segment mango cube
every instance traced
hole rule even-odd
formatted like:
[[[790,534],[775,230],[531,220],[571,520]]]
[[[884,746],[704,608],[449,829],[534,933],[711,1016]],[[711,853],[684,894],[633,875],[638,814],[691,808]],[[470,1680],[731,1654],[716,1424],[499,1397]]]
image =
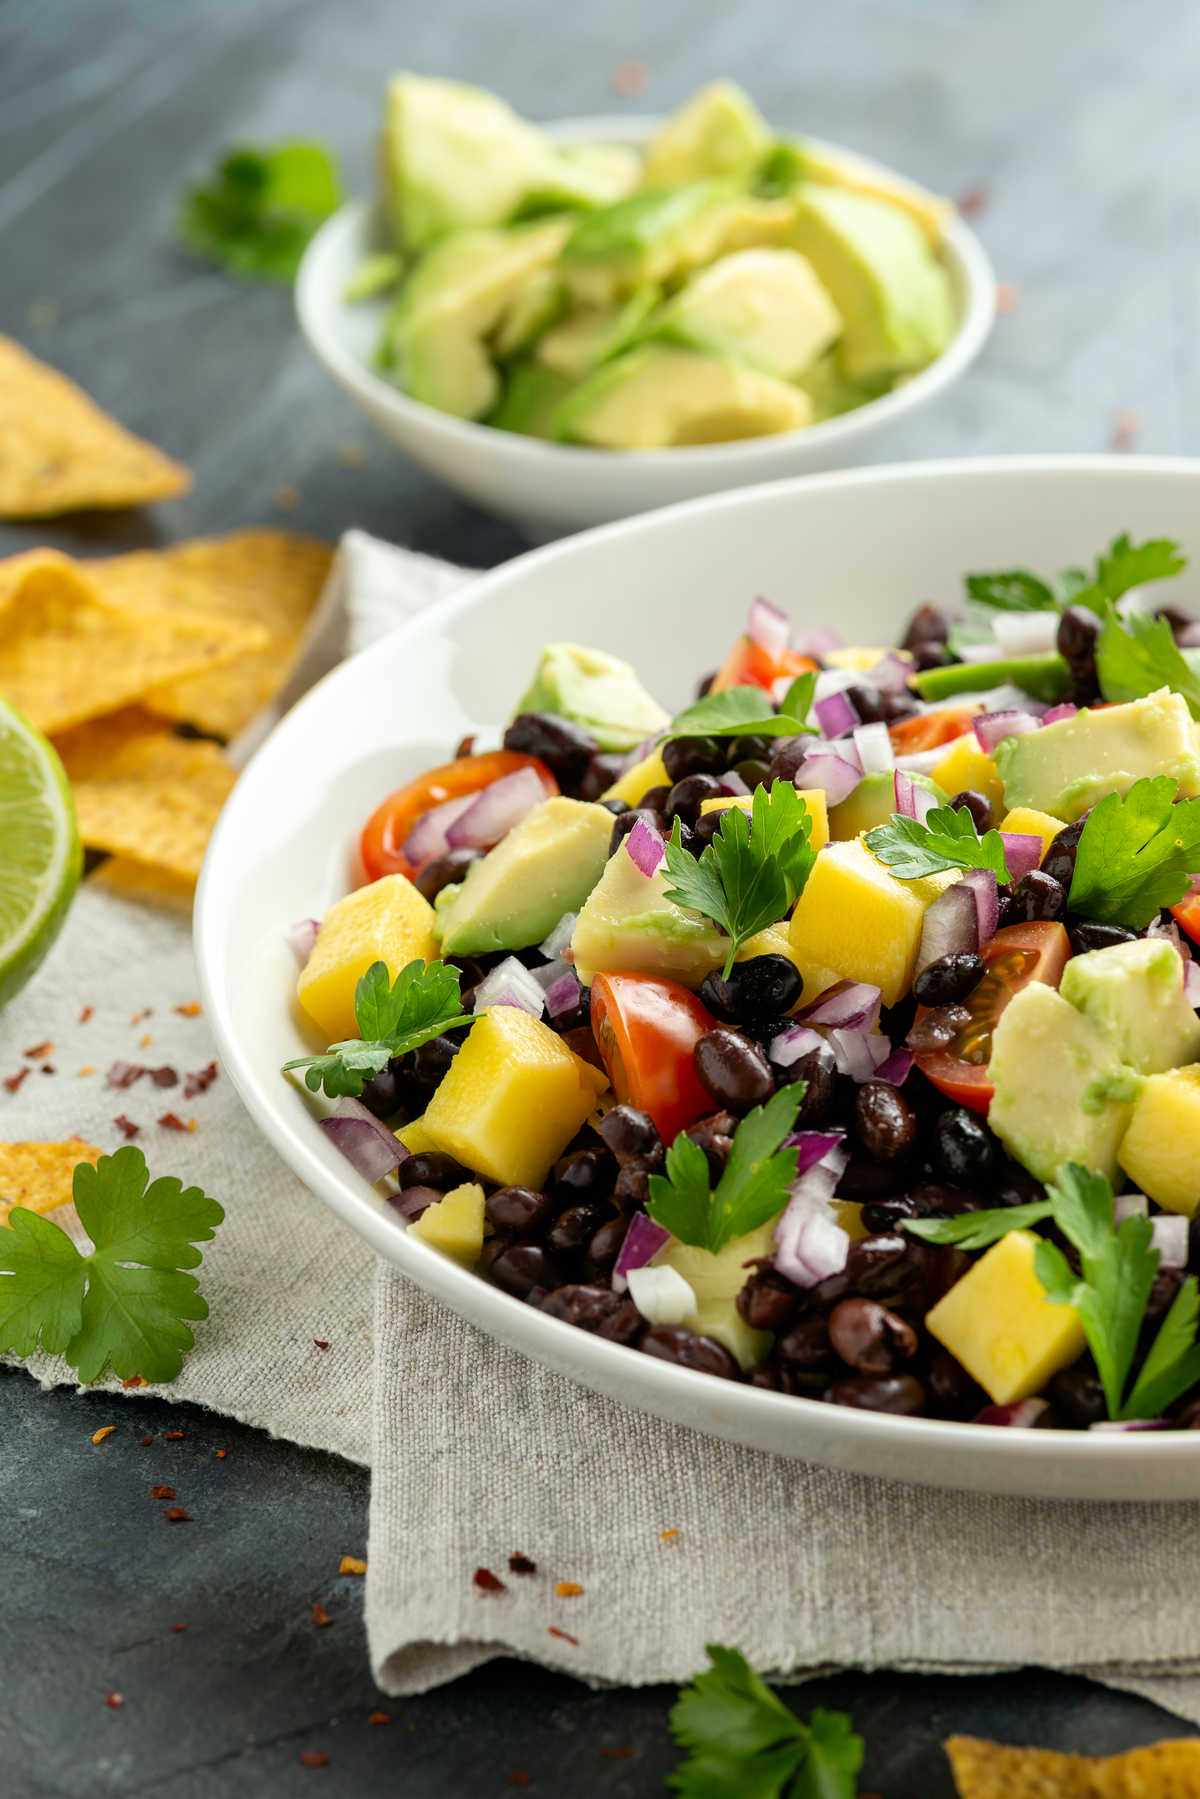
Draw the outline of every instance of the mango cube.
[[[799,796],[804,802],[812,820],[809,842],[812,849],[818,850],[828,843],[830,838],[827,797],[823,789],[799,790]],[[726,810],[734,806],[750,814],[752,810],[753,795],[732,797],[719,797],[703,800],[700,807],[701,815],[714,811]]]
[[[438,954],[432,934],[433,909],[404,875],[394,874],[351,892],[328,909],[321,923],[315,945],[296,983],[299,1004],[330,1043],[359,1036],[354,1009],[355,989],[360,978],[374,962],[384,961],[392,979],[412,960],[430,960]]]
[[[424,1154],[434,1150],[436,1146],[425,1125],[424,1117],[420,1116],[399,1127],[394,1133],[399,1142],[413,1155]]]
[[[572,1053],[546,1024],[517,1007],[496,1005],[476,1022],[427,1106],[422,1120],[436,1147],[454,1156],[463,1165],[500,1184],[541,1187],[552,1165],[595,1108],[596,1098],[608,1083],[604,1074]]]
[[[946,753],[930,771],[930,776],[950,796],[967,789],[984,793],[997,813],[1004,805],[1004,794],[993,759],[982,750],[972,730],[950,744]]]
[[[825,651],[823,660],[828,667],[850,672],[867,673],[886,657],[899,654],[902,660],[911,661],[910,654],[882,646],[846,646]]]
[[[465,1183],[448,1192],[408,1226],[409,1232],[466,1266],[473,1266],[482,1252],[485,1220],[485,1193],[479,1183]]]
[[[1074,1362],[1087,1345],[1077,1309],[1050,1301],[1037,1277],[1033,1263],[1039,1239],[1031,1232],[1016,1229],[996,1242],[927,1314],[925,1322],[931,1333],[961,1364],[996,1404],[1007,1404],[1039,1393],[1054,1374]]]
[[[1117,1152],[1120,1165],[1137,1185],[1164,1210],[1193,1217],[1200,1202],[1200,1065],[1195,1064],[1148,1076],[1134,1107],[1130,1122]]]
[[[1049,814],[1030,807],[1018,806],[1007,813],[998,827],[1002,832],[1023,835],[1036,835],[1042,838],[1044,855],[1054,837],[1065,828],[1065,822]]]
[[[820,852],[788,926],[793,959],[803,975],[810,999],[834,980],[849,979],[878,985],[885,1005],[894,1005],[911,986],[924,913],[937,894],[959,877],[957,871],[913,881],[899,881],[872,856],[860,839],[831,843]]]
[[[624,773],[603,795],[603,799],[620,799],[631,807],[636,807],[644,794],[654,787],[660,785],[671,786],[671,779],[665,767],[660,746]]]

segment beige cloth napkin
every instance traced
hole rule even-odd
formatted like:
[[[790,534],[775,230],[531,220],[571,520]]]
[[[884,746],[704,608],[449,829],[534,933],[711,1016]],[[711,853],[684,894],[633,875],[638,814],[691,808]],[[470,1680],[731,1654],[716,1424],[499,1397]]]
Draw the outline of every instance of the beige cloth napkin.
[[[197,998],[187,922],[128,902],[94,879],[81,893],[48,964],[0,1017],[0,1076],[31,1069],[14,1094],[0,1088],[0,1136],[8,1140],[79,1135],[110,1150],[122,1142],[115,1115],[136,1121],[152,1169],[203,1183],[225,1206],[228,1219],[206,1251],[201,1279],[212,1313],[169,1393],[374,1467],[366,1609],[371,1658],[379,1683],[394,1693],[420,1692],[500,1653],[516,1653],[596,1681],[682,1680],[702,1664],[705,1641],[736,1642],[766,1671],[796,1679],[832,1664],[973,1672],[1022,1662],[1077,1670],[1141,1694],[1200,1724],[1200,1628],[1191,1599],[1199,1556],[1200,1506],[1090,1507],[964,1496],[878,1483],[737,1449],[624,1409],[497,1345],[379,1264],[373,1282],[370,1254],[299,1184],[258,1135],[224,1076],[186,1102],[182,1086],[106,1085],[113,1060],[200,1071],[215,1054],[204,1019],[177,1011]],[[466,573],[349,533],[300,682],[459,583]],[[35,1356],[29,1370],[47,1386],[75,1378],[58,1358]],[[507,1583],[505,1592],[483,1595],[471,1577],[483,1565]],[[196,1121],[196,1131],[175,1132],[155,1122],[169,1109]],[[52,1075],[23,1052],[50,1039]],[[536,1561],[536,1575],[510,1574],[511,1553]],[[554,1594],[559,1580],[583,1587],[575,1597]]]

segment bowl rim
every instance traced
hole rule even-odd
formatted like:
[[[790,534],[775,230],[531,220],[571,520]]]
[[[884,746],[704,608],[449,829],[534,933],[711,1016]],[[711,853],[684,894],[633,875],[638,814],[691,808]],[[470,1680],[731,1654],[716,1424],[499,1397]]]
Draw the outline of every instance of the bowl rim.
[[[787,1425],[778,1438],[784,1446],[806,1420],[850,1451],[864,1441],[877,1461],[893,1445],[937,1452],[961,1445],[961,1459],[980,1470],[1011,1469],[1012,1478],[961,1483],[995,1495],[1029,1493],[1020,1468],[1043,1474],[1051,1445],[1056,1466],[1100,1474],[1137,1450],[1111,1447],[1143,1433],[1017,1429],[843,1408],[742,1383],[721,1382],[588,1333],[582,1348],[576,1328],[525,1304],[415,1238],[368,1201],[360,1177],[333,1179],[313,1148],[283,1115],[245,1056],[227,997],[221,890],[225,846],[260,769],[303,749],[309,715],[338,687],[352,687],[364,659],[394,654],[521,582],[527,569],[587,554],[593,544],[679,526],[714,506],[729,514],[774,498],[813,492],[1017,473],[1041,479],[1061,474],[1186,478],[1200,487],[1200,458],[1089,453],[1039,453],[939,459],[792,476],[683,501],[577,533],[524,553],[484,573],[331,670],[281,719],[248,764],[217,823],[204,861],[196,894],[193,934],[201,998],[222,1062],[252,1119],[299,1179],[392,1265],[483,1331],[594,1391],[620,1394],[619,1402],[704,1431],[693,1419],[701,1404],[712,1417],[729,1417],[735,1429],[714,1424],[709,1433],[745,1442],[736,1420],[754,1419],[759,1442],[768,1424]],[[1145,1456],[1174,1468],[1200,1462],[1200,1435],[1152,1431]],[[572,1360],[607,1370],[607,1378],[572,1373]],[[1159,1500],[1196,1499],[1190,1492],[1155,1496]],[[933,1473],[929,1483],[948,1489],[956,1484]],[[1109,1504],[1113,1496],[1087,1493],[1078,1496]],[[802,1452],[784,1447],[779,1453],[800,1460]]]
[[[834,454],[864,431],[890,425],[958,379],[979,354],[992,329],[997,312],[995,271],[981,241],[955,209],[945,219],[943,250],[962,288],[963,306],[953,338],[936,360],[890,392],[836,417],[790,430],[716,444],[622,451],[554,442],[504,431],[478,421],[463,419],[413,399],[345,348],[336,332],[325,327],[327,292],[319,277],[326,247],[333,238],[363,231],[377,202],[360,198],[347,202],[322,225],[307,245],[295,280],[294,301],[300,330],[317,359],[346,390],[368,408],[381,408],[421,430],[440,433],[447,443],[474,449],[493,447],[533,474],[556,467],[612,466],[615,456],[640,471],[661,468],[719,471],[735,461],[740,471],[792,444]],[[646,142],[661,120],[661,115],[603,116],[566,118],[542,126],[555,142]],[[911,179],[877,160],[823,138],[807,135],[805,140],[821,150],[853,157],[862,167],[899,180]]]

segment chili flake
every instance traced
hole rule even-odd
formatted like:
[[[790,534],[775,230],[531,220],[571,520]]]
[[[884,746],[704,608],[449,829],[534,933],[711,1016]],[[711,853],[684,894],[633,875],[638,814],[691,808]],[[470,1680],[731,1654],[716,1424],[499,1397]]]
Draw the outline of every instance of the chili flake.
[[[508,1784],[512,1786],[527,1787],[532,1784],[532,1776],[524,1770],[510,1770],[506,1777]]]
[[[40,1068],[40,1072],[44,1075],[54,1075],[57,1071],[54,1064],[47,1062],[43,1062]]]
[[[164,1441],[176,1441],[185,1439],[183,1430],[172,1430],[161,1433]]]
[[[124,1702],[124,1697],[120,1692],[112,1691],[107,1694],[105,1700],[106,1707],[116,1710],[123,1706]]]
[[[388,1713],[380,1710],[370,1713],[367,1722],[372,1725],[384,1725],[390,1723],[392,1716]]]
[[[115,1433],[117,1427],[114,1425],[107,1425],[96,1430],[93,1434],[91,1440],[93,1444],[98,1444],[106,1439],[110,1435]]]
[[[330,1347],[329,1340],[323,1340],[313,1339],[314,1346],[322,1351],[326,1351]]]
[[[163,1517],[171,1523],[192,1521],[185,1509],[178,1506],[163,1509]]]
[[[486,1567],[480,1567],[475,1570],[473,1577],[473,1583],[482,1592],[493,1593],[507,1591],[506,1584]]]
[[[161,1088],[175,1086],[178,1082],[179,1077],[176,1070],[168,1065],[164,1065],[148,1071],[154,1084]]]
[[[328,1756],[320,1752],[314,1751],[303,1751],[298,1754],[298,1759],[301,1765],[313,1768],[322,1767],[328,1765]]]
[[[660,1540],[664,1542],[673,1541],[679,1534],[679,1530],[677,1526],[660,1531]]]
[[[151,1016],[153,1012],[153,1007],[147,1007],[131,1015],[130,1020],[130,1025],[136,1025],[140,1023],[147,1017]]]
[[[217,1459],[226,1459],[227,1455],[227,1452],[223,1447],[215,1452]]]
[[[183,1097],[189,1099],[205,1092],[218,1076],[218,1063],[213,1059],[203,1069],[186,1073]]]
[[[124,1113],[114,1117],[112,1121],[115,1127],[120,1130],[126,1140],[132,1140],[140,1134],[140,1126],[131,1120]]]
[[[987,210],[990,200],[990,193],[985,187],[977,186],[965,190],[960,196],[957,202],[958,211],[965,217],[978,216]]]
[[[333,1620],[320,1602],[313,1602],[312,1609],[312,1620],[319,1627],[329,1626]]]
[[[1010,282],[999,282],[996,287],[995,300],[996,313],[1006,314],[1014,310],[1019,302],[1019,291],[1016,285]]]
[[[94,1014],[94,1007],[90,1005],[85,1005],[80,1012],[77,1022],[81,1025],[87,1023]]]
[[[147,1383],[146,1379],[139,1374],[122,1381],[122,1387],[128,1389],[144,1387]],[[144,1439],[148,1442],[152,1439]]]
[[[126,1088],[132,1085],[147,1072],[146,1066],[119,1059],[112,1063],[106,1074],[106,1082],[111,1088]]]
[[[189,1017],[196,1017],[202,1015],[202,1007],[199,1002],[190,1002],[182,1005],[175,1005],[172,1010],[180,1016]]]
[[[553,1625],[548,1628],[548,1634],[554,1637],[565,1641],[574,1646],[579,1646],[579,1639],[567,1632]]]
[[[629,1747],[603,1747],[599,1750],[601,1755],[609,1759],[618,1760],[633,1758],[637,1752],[635,1748]]]
[[[159,1500],[168,1499],[172,1500],[176,1498],[176,1493],[174,1487],[169,1485],[153,1485],[150,1490],[151,1499]]]
[[[146,1436],[139,1440],[140,1442],[140,1446],[149,1446],[152,1444],[153,1440],[152,1436]]]
[[[565,1598],[578,1596],[582,1594],[584,1590],[581,1584],[571,1581],[558,1581],[555,1586],[555,1592],[557,1596]]]
[[[182,1633],[186,1631],[187,1627],[185,1623],[179,1622],[171,1625],[170,1629],[173,1634]]]
[[[54,1046],[52,1041],[46,1040],[22,1052],[27,1059],[36,1061],[45,1059],[53,1052]]]
[[[339,1574],[364,1575],[367,1571],[367,1563],[365,1559],[348,1555],[342,1555],[339,1565]]]
[[[77,1077],[85,1077],[93,1075],[96,1071],[95,1065],[84,1065],[77,1069]]]
[[[152,1034],[146,1033],[139,1038],[139,1047],[148,1047],[154,1042]]]
[[[520,1575],[534,1575],[537,1571],[537,1565],[533,1560],[518,1552],[514,1552],[509,1558],[508,1565],[511,1572]]]
[[[3,1083],[8,1092],[15,1093],[19,1088],[29,1073],[28,1067],[21,1067],[15,1074],[5,1078]]]
[[[174,1111],[168,1111],[159,1117],[156,1122],[161,1127],[181,1132],[195,1129],[195,1119],[185,1122]]]
[[[632,98],[637,97],[644,93],[649,83],[650,73],[648,66],[645,62],[637,59],[626,59],[617,63],[612,72],[611,80],[614,90],[623,97]]]

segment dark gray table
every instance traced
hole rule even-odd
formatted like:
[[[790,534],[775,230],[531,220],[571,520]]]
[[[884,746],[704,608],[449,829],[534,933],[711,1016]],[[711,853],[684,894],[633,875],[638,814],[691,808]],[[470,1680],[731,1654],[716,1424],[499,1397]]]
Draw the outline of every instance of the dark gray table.
[[[491,83],[534,117],[623,110],[610,78],[618,60],[643,59],[652,78],[642,106],[668,107],[717,72],[741,78],[778,121],[857,145],[954,194],[979,191],[979,226],[1016,301],[976,370],[936,413],[893,442],[893,456],[1109,448],[1122,413],[1146,451],[1200,449],[1197,315],[1200,165],[1193,101],[1200,13],[1180,4],[1137,10],[1113,1],[840,0],[842,4],[615,0],[587,9],[531,0],[501,8],[470,0],[425,6],[370,0],[5,0],[0,6],[0,326],[67,370],[123,419],[195,468],[193,494],[161,510],[0,531],[2,552],[49,540],[86,553],[272,520],[281,487],[299,493],[286,522],[332,537],[350,524],[482,566],[522,548],[510,528],[468,510],[378,442],[310,360],[295,332],[286,291],[238,286],[173,251],[169,228],[175,193],[225,142],[316,132],[336,145],[352,187],[365,185],[383,73],[399,65]],[[37,1390],[21,1372],[4,1372],[0,1508],[0,1788],[8,1799],[45,1795],[291,1793],[311,1779],[327,1794],[498,1795],[526,1773],[535,1792],[655,1794],[671,1761],[664,1690],[597,1693],[534,1669],[503,1663],[419,1701],[381,1701],[366,1671],[360,1583],[330,1571],[365,1542],[366,1475],[189,1408],[139,1402],[104,1455],[89,1440],[112,1401]],[[936,1745],[952,1729],[1101,1753],[1151,1740],[1177,1726],[1149,1705],[1078,1681],[1034,1672],[989,1680],[846,1676],[810,1687],[800,1701],[848,1706],[870,1743],[864,1786],[931,1799],[951,1792]],[[191,1526],[150,1528],[149,1483],[186,1486]],[[349,469],[339,457],[349,443],[368,449],[366,465]],[[296,1758],[324,1752],[329,1765],[309,1773]],[[313,1625],[314,1600],[333,1622]]]

